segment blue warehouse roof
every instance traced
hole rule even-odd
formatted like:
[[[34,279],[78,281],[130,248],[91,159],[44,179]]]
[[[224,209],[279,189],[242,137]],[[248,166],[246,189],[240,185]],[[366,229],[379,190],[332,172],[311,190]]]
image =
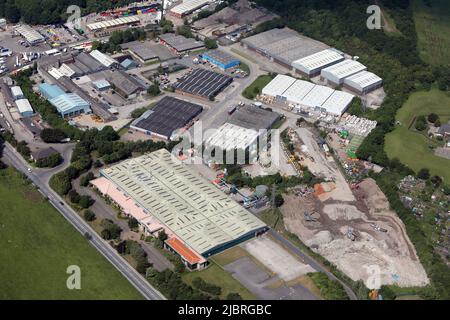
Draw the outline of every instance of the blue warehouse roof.
[[[88,102],[84,100],[75,93],[70,93],[66,94],[60,95],[48,101],[53,105],[54,105],[61,114],[66,114],[70,113],[75,112],[82,109],[86,111],[85,112],[90,110],[90,106]]]
[[[41,92],[42,96],[46,98],[48,100],[50,100],[59,96],[65,94],[65,91],[59,87],[59,86],[46,83],[43,83],[39,85],[39,91]]]
[[[217,49],[213,50],[210,50],[206,52],[202,55],[204,59],[213,60],[216,64],[220,64],[224,66],[234,66],[240,63],[240,61],[227,53]]]

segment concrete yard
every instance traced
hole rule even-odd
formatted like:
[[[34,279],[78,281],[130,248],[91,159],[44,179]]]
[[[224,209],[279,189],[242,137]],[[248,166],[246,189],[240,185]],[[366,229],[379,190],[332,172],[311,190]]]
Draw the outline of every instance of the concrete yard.
[[[278,275],[278,277],[285,281],[289,281],[294,279],[309,272],[314,272],[314,269],[310,266],[302,263],[296,259],[287,251],[268,237],[260,237],[262,238],[257,238],[244,244],[243,247],[252,255],[264,264],[269,269],[273,272]]]

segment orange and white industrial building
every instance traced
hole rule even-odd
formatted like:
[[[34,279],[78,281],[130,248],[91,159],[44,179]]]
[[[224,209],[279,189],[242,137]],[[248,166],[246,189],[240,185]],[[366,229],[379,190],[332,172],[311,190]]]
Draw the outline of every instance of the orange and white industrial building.
[[[102,195],[115,203],[123,213],[138,220],[141,230],[147,235],[157,236],[160,231],[164,230],[168,237],[165,243],[166,248],[178,254],[189,269],[200,269],[206,266],[208,257],[261,234],[269,228],[263,222],[253,215],[211,183],[202,177],[188,165],[184,164],[165,149],[162,149],[151,153],[116,164],[100,171],[101,177],[90,182]]]

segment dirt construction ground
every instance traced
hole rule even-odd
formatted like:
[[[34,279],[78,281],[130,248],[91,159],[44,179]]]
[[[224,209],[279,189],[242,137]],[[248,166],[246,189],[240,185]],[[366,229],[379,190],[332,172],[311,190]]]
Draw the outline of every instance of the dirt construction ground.
[[[362,279],[369,288],[378,288],[383,284],[396,284],[402,287],[417,286],[423,286],[429,283],[427,276],[406,233],[404,224],[389,207],[388,201],[373,179],[365,179],[353,189],[339,189],[339,193],[350,193],[344,197],[340,194],[334,199],[333,194],[337,189],[324,188],[327,192],[318,196],[311,194],[303,197],[292,195],[286,196],[282,211],[286,228],[291,232],[299,236],[302,241],[334,264],[342,271],[354,280]],[[305,221],[305,212],[311,213],[312,221]],[[350,229],[356,238],[353,242],[347,234]],[[371,222],[388,231],[377,231]],[[354,201],[341,200],[354,198]]]

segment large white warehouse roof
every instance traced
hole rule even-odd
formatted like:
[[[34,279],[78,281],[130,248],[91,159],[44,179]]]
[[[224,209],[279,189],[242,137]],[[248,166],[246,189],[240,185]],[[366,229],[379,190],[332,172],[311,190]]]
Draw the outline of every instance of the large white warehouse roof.
[[[334,91],[332,95],[328,98],[322,106],[322,108],[326,109],[328,113],[331,113],[339,116],[343,114],[352,101],[354,97],[353,95],[346,92],[340,91]]]
[[[297,79],[284,75],[277,75],[271,82],[262,89],[262,94],[275,97],[278,95],[282,95],[296,80]]]
[[[326,68],[322,70],[321,75],[325,78],[334,82],[340,81],[345,78],[367,69],[364,65],[354,60],[346,60]]]
[[[215,147],[224,150],[242,149],[243,150],[250,146],[257,141],[259,134],[257,130],[251,129],[246,128],[232,124],[227,122],[220,127],[215,133],[206,140],[206,145],[210,147]]]
[[[354,97],[353,95],[345,92],[335,90],[325,86],[319,85],[309,82],[282,75],[278,75],[262,91],[264,95],[268,95],[274,97],[278,96],[290,103],[294,103],[307,108],[314,108],[318,107],[331,114],[339,116],[346,110]]]
[[[110,28],[128,24],[136,23],[140,21],[139,17],[136,14],[135,16],[131,16],[123,17],[115,19],[92,23],[87,25],[88,29],[92,31],[96,31],[102,29]]]
[[[363,71],[361,72],[356,74],[345,79],[344,83],[351,87],[360,90],[358,91],[362,91],[367,88],[371,86],[380,84],[383,81],[380,77],[373,73],[367,71]]]
[[[319,70],[328,66],[331,64],[339,62],[344,60],[344,56],[335,50],[327,49],[308,56],[295,61],[292,64],[293,67],[299,69],[305,73],[309,74],[316,70]]]
[[[107,67],[109,67],[114,64],[117,64],[117,61],[105,54],[97,50],[92,50],[94,51],[90,52],[90,55],[102,64]]]
[[[170,11],[176,14],[182,15],[187,14],[208,4],[210,0],[184,0],[182,3],[170,9]]]

